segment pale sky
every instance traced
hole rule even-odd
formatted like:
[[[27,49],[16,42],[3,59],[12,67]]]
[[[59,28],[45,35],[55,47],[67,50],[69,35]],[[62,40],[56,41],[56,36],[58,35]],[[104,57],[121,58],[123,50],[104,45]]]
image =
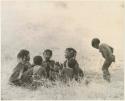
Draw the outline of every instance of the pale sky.
[[[107,1],[103,0],[99,1],[100,0],[86,1],[88,0],[80,1],[74,1],[62,2],[64,1],[58,2],[51,2],[53,1],[48,2],[37,0],[36,1],[32,0],[24,1],[25,0],[17,1],[18,0],[9,1],[5,0],[7,1],[2,2],[2,46],[4,51],[11,50],[16,49],[14,50],[18,50],[21,48],[28,47],[28,48],[33,50],[34,51],[39,49],[39,47],[43,48],[44,49],[48,47],[49,48],[59,48],[59,47],[63,49],[66,47],[75,47],[78,51],[82,51],[93,50],[93,48],[91,48],[91,42],[92,38],[96,37],[100,38],[101,41],[106,43],[114,47],[116,51],[116,53],[122,53],[123,45],[123,1],[121,0],[115,0]],[[9,46],[12,45],[11,47]]]

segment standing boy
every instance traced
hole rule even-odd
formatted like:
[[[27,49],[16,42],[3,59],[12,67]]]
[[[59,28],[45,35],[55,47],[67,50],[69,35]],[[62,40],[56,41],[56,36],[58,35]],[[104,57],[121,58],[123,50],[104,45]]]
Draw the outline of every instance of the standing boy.
[[[92,41],[92,47],[97,48],[95,49],[99,49],[99,51],[102,55],[105,60],[103,65],[102,68],[103,73],[103,77],[106,81],[110,82],[110,75],[109,70],[108,70],[110,66],[112,63],[113,62],[115,62],[115,56],[113,54],[113,48],[110,46],[104,43],[100,44],[100,40],[98,38],[94,38]]]

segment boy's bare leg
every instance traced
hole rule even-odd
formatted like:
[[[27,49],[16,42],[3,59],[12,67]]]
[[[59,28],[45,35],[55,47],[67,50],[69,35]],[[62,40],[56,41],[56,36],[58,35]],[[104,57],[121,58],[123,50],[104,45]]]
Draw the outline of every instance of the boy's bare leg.
[[[108,69],[112,62],[107,60],[106,59],[102,67],[103,75],[104,80],[108,81],[109,83],[110,81],[110,74]]]

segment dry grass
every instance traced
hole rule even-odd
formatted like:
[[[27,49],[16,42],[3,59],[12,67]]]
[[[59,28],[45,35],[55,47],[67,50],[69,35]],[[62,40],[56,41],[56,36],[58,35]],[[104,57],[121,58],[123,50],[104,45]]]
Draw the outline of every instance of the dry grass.
[[[37,100],[46,99],[54,99],[52,100],[61,99],[61,100],[68,99],[104,99],[123,99],[124,94],[123,87],[124,89],[123,76],[123,70],[121,67],[117,69],[110,69],[112,78],[111,84],[106,82],[102,79],[102,75],[100,72],[88,71],[84,72],[86,73],[85,78],[81,83],[78,83],[74,81],[71,82],[67,85],[64,84],[60,82],[56,82],[56,85],[52,85],[51,82],[48,82],[49,87],[40,87],[36,90],[32,90],[19,87],[15,87],[8,84],[8,78],[11,73],[12,69],[10,69],[11,65],[12,67],[14,63],[9,63],[11,64],[5,65],[3,64],[4,69],[2,69],[2,99],[7,100],[12,100],[19,99],[23,100],[32,99]],[[115,66],[119,65],[120,64],[115,64]],[[89,83],[88,84],[88,85],[85,84]]]

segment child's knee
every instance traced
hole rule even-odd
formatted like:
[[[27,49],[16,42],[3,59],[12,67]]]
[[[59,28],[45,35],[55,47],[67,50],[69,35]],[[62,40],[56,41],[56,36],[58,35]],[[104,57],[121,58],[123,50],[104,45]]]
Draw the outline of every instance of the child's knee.
[[[102,72],[103,70],[103,75],[110,75],[109,71],[107,70],[109,69],[103,69]]]
[[[104,73],[106,70],[106,69],[103,65],[102,70]]]
[[[109,82],[110,82],[110,74],[103,74],[103,79]]]
[[[110,66],[112,62],[108,60],[105,60],[105,61],[102,67],[102,70],[108,70],[108,69]]]

